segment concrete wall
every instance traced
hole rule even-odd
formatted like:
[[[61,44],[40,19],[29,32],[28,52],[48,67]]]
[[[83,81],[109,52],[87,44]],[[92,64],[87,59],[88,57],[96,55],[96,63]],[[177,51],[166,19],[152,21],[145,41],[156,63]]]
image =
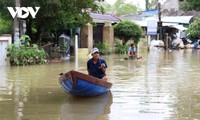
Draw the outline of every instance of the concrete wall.
[[[87,25],[82,27],[80,33],[80,48],[88,48],[88,54],[90,52],[93,47],[93,26],[89,24]]]
[[[0,35],[0,66],[5,65],[7,65],[8,61],[7,56],[7,49],[6,49],[8,46],[9,45],[12,43],[12,36],[8,34],[3,34],[5,35]]]
[[[93,35],[93,26],[89,24],[87,25],[82,27],[80,33],[80,48],[88,48],[88,53],[90,53],[91,49],[92,49],[94,44]],[[102,42],[112,47],[113,47],[114,43],[114,30],[112,24],[108,22],[107,21],[104,25],[102,30],[103,30],[102,38]]]
[[[111,24],[112,23],[105,23],[104,27],[103,28],[103,43],[110,45],[109,46],[113,47],[114,43],[114,30]]]

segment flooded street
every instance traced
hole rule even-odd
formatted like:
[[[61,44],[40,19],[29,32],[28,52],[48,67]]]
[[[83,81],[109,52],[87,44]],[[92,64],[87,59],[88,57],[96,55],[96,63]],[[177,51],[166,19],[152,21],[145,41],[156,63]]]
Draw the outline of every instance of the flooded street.
[[[102,56],[107,62],[108,66],[107,73],[108,79],[113,85],[111,91],[101,96],[81,98],[67,95],[61,88],[58,82],[59,74],[71,70],[77,70],[84,73],[87,73],[86,67],[87,55],[79,57],[78,61],[72,60],[59,63],[53,63],[45,65],[22,66],[16,67],[4,66],[0,66],[0,120],[148,120],[200,120],[200,84],[199,80],[200,64],[200,50],[186,49],[188,50],[160,51],[151,51],[148,53],[145,51],[140,51],[141,60],[123,60],[127,56],[121,55],[114,55]]]

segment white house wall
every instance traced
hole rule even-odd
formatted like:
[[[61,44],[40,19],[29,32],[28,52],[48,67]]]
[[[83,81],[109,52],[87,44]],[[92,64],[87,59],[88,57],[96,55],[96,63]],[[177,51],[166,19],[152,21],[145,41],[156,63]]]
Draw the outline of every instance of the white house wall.
[[[7,54],[7,49],[5,48],[9,47],[7,46],[11,44],[12,40],[12,36],[8,34],[4,34],[6,35],[0,35],[0,66],[5,65],[7,65],[8,61]]]

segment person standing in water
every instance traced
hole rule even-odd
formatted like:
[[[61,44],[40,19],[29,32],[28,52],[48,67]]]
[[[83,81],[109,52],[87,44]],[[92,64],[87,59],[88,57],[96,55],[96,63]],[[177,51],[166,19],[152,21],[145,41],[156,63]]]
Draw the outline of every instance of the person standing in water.
[[[129,59],[135,59],[136,55],[136,49],[134,43],[132,43],[128,50],[128,53]]]

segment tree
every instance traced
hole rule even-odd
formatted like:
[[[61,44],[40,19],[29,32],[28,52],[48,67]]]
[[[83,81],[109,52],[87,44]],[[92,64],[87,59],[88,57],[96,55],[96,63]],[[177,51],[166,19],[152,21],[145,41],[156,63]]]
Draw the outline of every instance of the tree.
[[[6,20],[2,18],[1,17],[0,15],[0,34],[4,34],[11,33],[12,27],[12,21],[10,20]]]
[[[1,25],[0,30],[0,34],[6,34],[10,33],[11,34],[12,32],[12,28],[13,30],[12,25],[12,23],[14,19],[12,19],[7,9],[8,6],[12,6],[14,4],[14,0],[4,0],[0,1],[0,9],[1,7],[0,16],[0,27]]]
[[[125,3],[125,0],[118,0],[113,4],[115,5],[112,5],[104,3],[102,5],[105,10],[106,13],[109,13],[114,15],[119,16],[132,13],[132,14],[137,12],[138,8],[137,10],[137,6],[134,5],[129,3]]]
[[[89,12],[85,10],[89,8],[93,11],[99,11],[100,7],[96,4],[95,0],[36,0],[32,1],[26,0],[21,0],[21,6],[26,7],[40,7],[35,19],[34,19],[30,16],[23,20],[26,20],[27,33],[31,38],[32,42],[36,42],[40,39],[41,35],[47,32],[52,32],[56,34],[60,31],[62,32],[63,31],[67,29],[75,29],[84,25],[89,22],[92,22],[92,20],[88,13]],[[12,18],[7,9],[8,6],[12,6],[11,7],[15,6],[14,0],[1,0],[0,3],[1,10],[0,13],[6,19],[12,19]],[[32,28],[36,28],[37,32],[36,34],[32,34]],[[103,0],[99,0],[97,1],[101,1]]]
[[[197,19],[189,25],[189,28],[187,29],[188,37],[189,39],[194,40],[199,39],[200,37],[200,26],[199,28],[200,24],[200,18]]]
[[[158,0],[152,0],[150,3],[149,0],[145,0],[146,4],[146,10],[148,11],[149,10],[153,10],[157,9],[157,3],[160,1]]]
[[[114,32],[115,36],[121,39],[122,39],[123,45],[125,45],[127,41],[131,39],[131,37],[134,41],[134,42],[136,45],[137,46],[142,35],[142,31],[143,32],[140,26],[133,22],[129,21],[124,21],[122,22],[121,22],[115,25],[114,28]]]
[[[184,10],[185,11],[189,11],[193,10],[198,11],[200,10],[200,4],[199,0],[179,0],[180,2],[180,9]]]

